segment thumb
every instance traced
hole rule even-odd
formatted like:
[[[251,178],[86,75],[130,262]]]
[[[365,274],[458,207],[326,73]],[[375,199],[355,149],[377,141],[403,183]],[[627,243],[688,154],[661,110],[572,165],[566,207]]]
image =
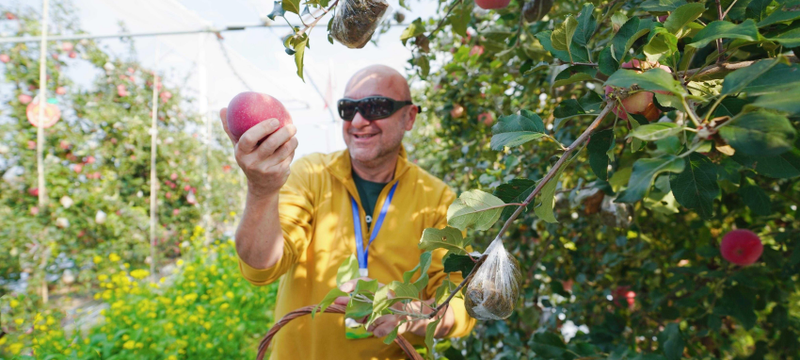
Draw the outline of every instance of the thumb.
[[[221,108],[219,114],[223,128],[226,134],[229,138],[232,144],[235,146],[237,142],[234,137],[231,133],[228,127],[227,118],[227,109],[228,108],[225,107]]]

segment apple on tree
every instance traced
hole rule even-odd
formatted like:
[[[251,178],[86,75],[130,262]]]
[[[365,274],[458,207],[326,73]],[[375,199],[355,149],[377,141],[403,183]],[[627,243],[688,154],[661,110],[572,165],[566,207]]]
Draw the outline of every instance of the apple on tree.
[[[0,61],[4,63],[6,63],[10,62],[10,56],[6,54],[0,54]]]
[[[450,112],[451,117],[456,118],[458,118],[464,115],[465,111],[464,107],[462,105],[458,104],[454,104],[453,107]]]
[[[26,105],[32,101],[32,97],[29,95],[25,94],[21,94],[18,96],[18,100],[21,104]]]
[[[746,229],[739,229],[727,233],[723,238],[720,247],[721,256],[730,262],[735,264],[744,266],[753,264],[759,259],[763,251],[763,245],[761,240],[758,235],[751,231]]]
[[[227,119],[228,127],[231,133],[237,141],[248,130],[255,125],[263,121],[274,118],[279,120],[280,124],[279,128],[292,123],[292,118],[281,102],[269,95],[255,92],[242,92],[234,97],[230,102],[227,109]]]
[[[504,8],[508,6],[511,0],[475,0],[475,4],[479,7],[486,10],[493,9],[499,9]]]
[[[478,115],[478,121],[481,122],[487,126],[491,126],[492,125],[494,121],[493,116],[490,112],[484,112]]]
[[[644,116],[648,121],[654,121],[661,115],[661,111],[657,107],[654,102],[654,93],[649,91],[639,91],[631,93],[627,98],[621,100],[621,104],[611,109],[618,117],[624,120],[628,120],[628,113]],[[636,59],[623,63],[620,67],[628,69],[634,69],[638,72],[652,68],[658,67],[666,71],[671,73],[671,69],[667,66],[656,64],[655,65]],[[610,86],[605,86],[605,94],[608,95],[614,92],[614,88]],[[667,92],[661,91],[656,92],[668,94]]]

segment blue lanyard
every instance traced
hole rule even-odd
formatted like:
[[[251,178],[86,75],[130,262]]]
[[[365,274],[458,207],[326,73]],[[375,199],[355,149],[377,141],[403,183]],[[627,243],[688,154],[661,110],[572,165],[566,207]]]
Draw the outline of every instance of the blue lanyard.
[[[397,186],[399,182],[396,182],[389,192],[380,212],[375,224],[370,233],[370,238],[366,249],[364,249],[359,207],[355,199],[351,196],[352,209],[355,232],[355,239],[360,276],[367,277],[368,273],[367,267],[368,261],[368,248],[377,236],[387,212]]]

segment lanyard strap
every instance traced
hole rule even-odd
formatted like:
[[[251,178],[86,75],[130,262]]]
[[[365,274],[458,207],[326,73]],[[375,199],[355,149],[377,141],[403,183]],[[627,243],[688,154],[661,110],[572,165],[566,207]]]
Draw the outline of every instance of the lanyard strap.
[[[357,255],[360,276],[367,277],[368,275],[367,267],[368,261],[368,248],[377,236],[387,212],[397,186],[400,182],[396,182],[390,190],[379,214],[377,221],[371,231],[369,240],[366,249],[364,248],[362,231],[361,226],[359,206],[353,197],[351,195],[351,201],[352,207]]]

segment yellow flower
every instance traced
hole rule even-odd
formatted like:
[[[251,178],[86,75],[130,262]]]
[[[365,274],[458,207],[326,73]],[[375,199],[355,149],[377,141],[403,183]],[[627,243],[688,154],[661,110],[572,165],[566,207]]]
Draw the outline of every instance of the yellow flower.
[[[15,319],[14,322],[18,325],[22,325],[24,321],[23,319],[19,318],[17,319]]]
[[[12,354],[16,355],[20,353],[20,352],[24,346],[22,343],[13,343],[15,344],[11,344],[8,348],[11,353]]]
[[[109,256],[109,260],[113,262],[117,262],[117,261],[121,260],[121,257],[115,253],[111,253]]]
[[[11,299],[10,303],[10,307],[13,308],[17,307],[19,305],[19,301],[18,301],[15,299]]]
[[[210,349],[213,348],[213,344],[209,343],[207,343],[206,346],[206,348]]]
[[[135,343],[133,340],[129,340],[124,343],[123,348],[130,350],[134,348],[135,347]]]
[[[108,279],[108,275],[104,274],[99,274],[101,275],[98,275],[97,279],[100,281],[106,281]]]
[[[234,299],[234,295],[233,292],[229,291],[228,290],[225,294],[227,298]]]
[[[177,360],[177,357],[175,355],[171,355],[166,359],[169,360]]]
[[[236,212],[231,211],[229,214],[231,217],[235,217],[236,216]]]
[[[140,280],[145,278],[149,276],[149,271],[142,269],[137,269],[130,272],[130,275],[136,279]]]
[[[88,345],[89,343],[90,345],[90,340],[89,338],[85,338],[84,340],[84,344]]]
[[[176,262],[177,266],[182,266],[184,263],[185,262],[181,259],[178,259]]]

